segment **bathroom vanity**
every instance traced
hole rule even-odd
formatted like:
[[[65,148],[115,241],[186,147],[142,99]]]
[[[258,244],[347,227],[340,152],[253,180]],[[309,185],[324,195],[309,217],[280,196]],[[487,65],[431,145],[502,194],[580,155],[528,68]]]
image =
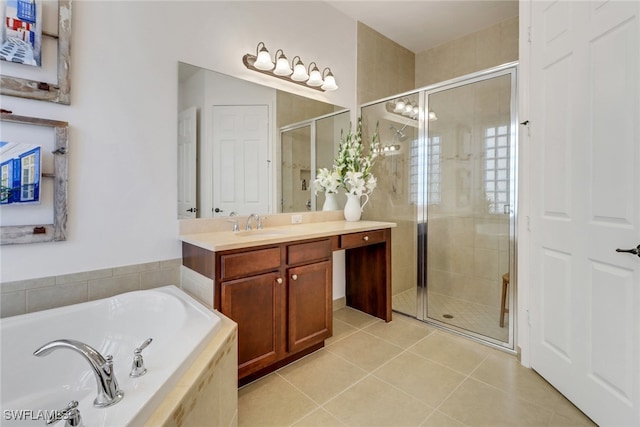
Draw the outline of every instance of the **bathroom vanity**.
[[[369,221],[347,222],[342,220],[266,228],[261,230],[235,232],[227,231],[182,235],[183,265],[214,281],[214,307],[238,323],[238,376],[241,385],[322,347],[325,339],[332,335],[333,288],[332,277],[334,251],[345,250],[346,305],[387,321],[391,321],[391,230],[395,223]]]

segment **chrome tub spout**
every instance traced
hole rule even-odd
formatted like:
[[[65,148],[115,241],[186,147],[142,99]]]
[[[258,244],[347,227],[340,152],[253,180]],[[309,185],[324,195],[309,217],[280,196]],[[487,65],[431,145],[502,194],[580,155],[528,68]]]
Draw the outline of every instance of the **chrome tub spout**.
[[[121,400],[125,393],[120,390],[114,373],[112,357],[110,354],[104,357],[96,350],[90,346],[79,341],[68,339],[60,339],[48,343],[37,349],[33,354],[39,357],[45,356],[58,349],[68,349],[76,352],[83,356],[85,360],[89,363],[95,375],[98,393],[94,401],[94,406],[101,408],[113,405]]]

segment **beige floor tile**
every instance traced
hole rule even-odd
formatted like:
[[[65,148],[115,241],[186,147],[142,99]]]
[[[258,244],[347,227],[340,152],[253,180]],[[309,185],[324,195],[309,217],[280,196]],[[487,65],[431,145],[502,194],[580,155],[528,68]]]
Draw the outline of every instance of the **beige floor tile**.
[[[409,349],[410,351],[442,364],[448,367],[465,374],[472,373],[487,356],[491,350],[490,348],[463,338],[440,332],[434,332]]]
[[[369,315],[363,312],[353,309],[349,307],[344,307],[334,312],[334,319],[340,320],[357,328],[363,328],[375,322],[382,322],[382,320],[375,317]]]
[[[515,357],[505,353],[496,352],[490,354],[473,373],[472,377],[505,391],[513,394],[524,400],[530,401],[544,407],[553,408],[563,396],[533,370],[523,367]]]
[[[463,424],[446,415],[439,411],[435,411],[422,425],[421,427],[463,427]]]
[[[301,420],[295,423],[292,427],[345,427],[346,425],[330,414],[322,409],[318,409],[305,417]]]
[[[577,427],[598,426],[587,418],[583,420],[577,420],[571,417],[565,416],[558,413],[554,413],[547,427]]]
[[[318,404],[324,403],[349,387],[353,384],[367,375],[366,371],[325,350],[321,350],[279,370],[278,374],[306,394]]]
[[[551,419],[552,411],[526,401],[516,398],[512,395],[473,379],[469,377],[438,409],[443,413],[465,424],[472,426],[546,426]]]
[[[276,374],[272,374],[242,388],[238,392],[238,426],[252,427],[257,426],[272,426],[276,427],[288,426],[315,410],[319,407],[301,392]]]
[[[423,322],[418,321],[396,313],[394,313],[392,322],[377,322],[372,324],[364,329],[366,331],[388,341],[405,349],[413,345],[434,331],[434,329],[428,326]]]
[[[371,376],[366,378],[327,403],[323,408],[348,426],[385,427],[419,426],[427,417],[433,409],[414,398],[390,386],[377,378]]]
[[[464,380],[466,376],[415,354],[406,352],[393,359],[374,372],[375,376],[389,383],[430,406],[436,407],[446,399]]]
[[[554,419],[552,419],[552,423],[556,423],[563,422],[567,425],[592,426],[596,426],[596,424],[589,418],[567,399],[562,394],[554,408]]]
[[[345,359],[368,372],[372,371],[399,354],[403,351],[401,348],[365,332],[359,331],[339,341],[327,348],[328,351]]]
[[[330,345],[343,338],[350,335],[359,330],[359,329],[349,324],[334,318],[333,321],[333,336],[325,340],[325,345]]]

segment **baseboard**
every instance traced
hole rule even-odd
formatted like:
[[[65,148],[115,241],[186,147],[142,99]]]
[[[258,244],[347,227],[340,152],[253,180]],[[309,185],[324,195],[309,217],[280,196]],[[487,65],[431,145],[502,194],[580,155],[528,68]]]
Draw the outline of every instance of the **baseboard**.
[[[342,308],[346,307],[346,297],[343,297],[333,300],[333,311],[336,311]]]

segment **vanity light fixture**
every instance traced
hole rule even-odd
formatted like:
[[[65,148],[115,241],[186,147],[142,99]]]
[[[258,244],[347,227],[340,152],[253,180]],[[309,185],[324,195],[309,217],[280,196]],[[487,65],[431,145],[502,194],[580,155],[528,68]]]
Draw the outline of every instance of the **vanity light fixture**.
[[[323,71],[322,75],[324,82],[321,88],[325,90],[326,91],[332,91],[337,89],[338,87],[335,81],[335,79],[330,69],[331,68],[326,67]]]
[[[276,53],[276,64],[273,73],[279,76],[290,76],[293,71],[290,66],[286,57],[280,48]]]
[[[257,46],[256,52],[256,56],[254,60],[253,66],[259,70],[265,71],[274,69],[274,65],[272,61],[268,50],[263,42],[260,42]],[[259,47],[262,45],[262,48]]]
[[[293,73],[290,78],[296,82],[305,82],[309,79],[309,75],[306,68],[301,60],[299,56],[295,56],[292,62],[294,66],[293,69]]]
[[[387,112],[396,114],[401,116],[408,117],[412,119],[417,119],[420,111],[419,107],[417,103],[415,104],[407,98],[400,98],[395,100],[387,102],[386,107]],[[437,116],[434,112],[430,110],[427,117],[429,121],[433,121],[437,120]]]
[[[405,100],[403,99],[398,99],[397,101],[396,99],[395,105],[393,109],[393,112],[397,113],[401,113],[404,111],[406,104]]]
[[[306,83],[307,83],[307,85],[315,87],[320,86],[323,84],[322,74],[320,72],[315,62],[312,62],[309,66],[309,76],[310,76]],[[312,67],[313,64],[313,69]]]
[[[299,56],[294,57],[291,66],[281,48],[277,50],[275,56],[275,65],[272,60],[268,50],[263,42],[259,42],[256,49],[256,54],[247,54],[243,56],[243,63],[249,69],[256,71],[291,82],[315,89],[321,91],[332,91],[338,88],[333,74],[328,67],[321,73],[316,63],[312,61],[307,69]]]

